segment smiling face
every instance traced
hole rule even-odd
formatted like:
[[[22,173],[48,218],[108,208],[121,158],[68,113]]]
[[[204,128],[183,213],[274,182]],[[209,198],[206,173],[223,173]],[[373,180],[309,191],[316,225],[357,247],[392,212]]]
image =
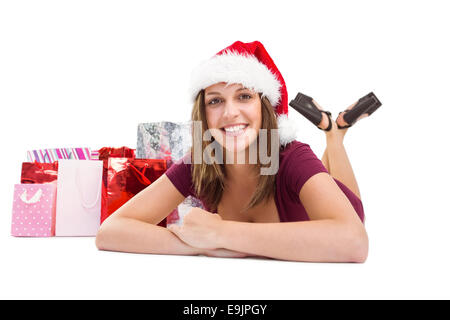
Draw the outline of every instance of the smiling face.
[[[215,140],[223,146],[229,151],[235,153],[245,150],[257,139],[258,133],[262,123],[261,100],[258,93],[249,89],[245,88],[240,84],[234,84],[227,86],[225,82],[221,82],[205,88],[205,111],[208,128]]]

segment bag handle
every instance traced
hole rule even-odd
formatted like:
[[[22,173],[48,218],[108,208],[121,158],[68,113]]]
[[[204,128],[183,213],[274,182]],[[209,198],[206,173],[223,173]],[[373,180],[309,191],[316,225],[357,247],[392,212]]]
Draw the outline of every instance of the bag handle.
[[[27,190],[23,190],[25,191],[21,194],[20,198],[23,202],[27,204],[31,204],[39,202],[43,194],[42,189],[39,188],[37,192],[29,199],[27,201]]]
[[[127,165],[130,169],[132,169],[131,171],[135,173],[136,176],[141,183],[147,185],[149,185],[153,182],[145,176],[145,172],[149,165],[150,164],[146,163],[145,162],[143,172],[139,171],[134,165],[128,162]]]
[[[101,183],[99,189],[97,196],[94,202],[90,204],[86,204],[83,198],[83,197],[80,186],[79,179],[80,174],[79,169],[81,168],[77,167],[75,175],[76,188],[77,187],[82,206],[86,209],[90,209],[94,207],[96,205],[100,198],[101,194]]]

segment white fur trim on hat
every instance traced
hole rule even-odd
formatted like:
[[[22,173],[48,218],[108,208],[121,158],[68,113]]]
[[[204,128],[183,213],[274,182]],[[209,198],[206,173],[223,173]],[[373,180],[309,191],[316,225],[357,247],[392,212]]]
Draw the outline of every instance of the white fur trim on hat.
[[[280,144],[284,146],[289,143],[296,139],[297,135],[297,129],[298,127],[296,122],[288,117],[286,114],[282,114],[277,117],[278,128],[279,130],[279,136]]]
[[[260,62],[255,56],[247,54],[240,54],[239,52],[227,50],[223,54],[217,55],[203,62],[196,68],[192,71],[189,91],[192,101],[194,101],[199,91],[219,82],[225,82],[229,84],[239,83],[248,88],[257,92],[261,92],[263,96],[266,96],[274,107],[277,106],[281,96],[280,90],[282,86],[275,74],[270,71],[266,65]]]

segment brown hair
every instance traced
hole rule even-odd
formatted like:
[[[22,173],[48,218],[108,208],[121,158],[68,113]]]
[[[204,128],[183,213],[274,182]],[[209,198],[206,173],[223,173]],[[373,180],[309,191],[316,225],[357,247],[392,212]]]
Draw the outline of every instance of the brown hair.
[[[194,140],[193,140],[191,150],[191,164],[192,182],[197,195],[205,201],[210,210],[216,211],[224,190],[226,175],[224,164],[219,164],[214,161],[209,161],[209,164],[202,160],[201,164],[195,164],[193,160],[194,150]],[[271,175],[259,175],[257,187],[251,199],[247,205],[241,212],[245,211],[264,201],[267,202],[274,194],[275,190],[276,174]],[[267,129],[267,137],[271,137],[271,129],[278,129],[276,116],[273,108],[267,97],[263,96],[259,93],[261,102],[262,122],[261,129]],[[204,90],[201,90],[197,96],[193,108],[191,116],[192,121],[201,121],[202,125],[201,133],[203,138],[204,133],[208,128],[206,119],[204,95]],[[256,165],[259,171],[263,167],[270,167],[270,163],[261,165],[259,155],[259,141],[258,143],[257,161]],[[267,156],[271,157],[271,139],[267,138]],[[202,158],[205,147],[212,142],[202,140]],[[192,131],[192,138],[194,139],[194,135]],[[216,156],[214,151],[214,158]]]

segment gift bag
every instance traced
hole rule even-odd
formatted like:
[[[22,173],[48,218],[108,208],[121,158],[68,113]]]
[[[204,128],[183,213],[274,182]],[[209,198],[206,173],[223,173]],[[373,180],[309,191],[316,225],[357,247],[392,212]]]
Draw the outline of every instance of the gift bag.
[[[32,150],[27,152],[27,157],[29,162],[50,163],[54,162],[61,159],[66,159],[91,160],[91,152],[90,148],[56,148],[52,149],[48,149]]]
[[[168,160],[168,168],[175,162],[183,158],[185,154],[189,152],[192,144],[192,121],[178,123],[163,121],[162,122],[142,123],[138,125],[137,140],[136,158],[150,159],[164,159]],[[199,207],[204,209],[203,203],[198,199],[189,195],[167,218],[167,224],[177,223],[179,224],[182,220],[183,215],[187,213],[192,207]]]
[[[135,149],[132,149],[124,146],[119,148],[105,147],[98,150],[98,159],[103,161],[103,181],[105,188],[107,183],[108,160],[110,157],[119,158],[130,158],[134,159],[135,157]]]
[[[121,158],[109,158],[108,162],[107,187],[107,202],[105,214],[101,218],[102,222],[110,215],[118,209],[125,203],[161,176],[167,170],[167,164],[165,160],[159,159],[143,159]],[[164,220],[158,225],[165,227],[167,222]]]
[[[55,236],[95,236],[100,225],[102,172],[102,161],[94,160],[60,160],[58,169],[57,190],[56,222],[55,231]]]
[[[108,147],[104,147],[98,150],[94,151],[99,160],[102,160],[103,164],[102,185],[101,208],[101,223],[110,215],[107,212],[107,191],[108,169],[108,161],[110,157],[119,158],[128,158],[135,159],[135,149],[129,148],[124,146],[119,148]]]
[[[15,184],[14,191],[11,230],[11,235],[19,237],[47,237],[54,236],[55,232],[55,219],[56,197],[56,186],[51,183],[44,184]]]
[[[21,180],[21,184],[33,184],[52,183],[56,183],[58,171],[58,162],[49,163],[27,162],[22,163]]]

